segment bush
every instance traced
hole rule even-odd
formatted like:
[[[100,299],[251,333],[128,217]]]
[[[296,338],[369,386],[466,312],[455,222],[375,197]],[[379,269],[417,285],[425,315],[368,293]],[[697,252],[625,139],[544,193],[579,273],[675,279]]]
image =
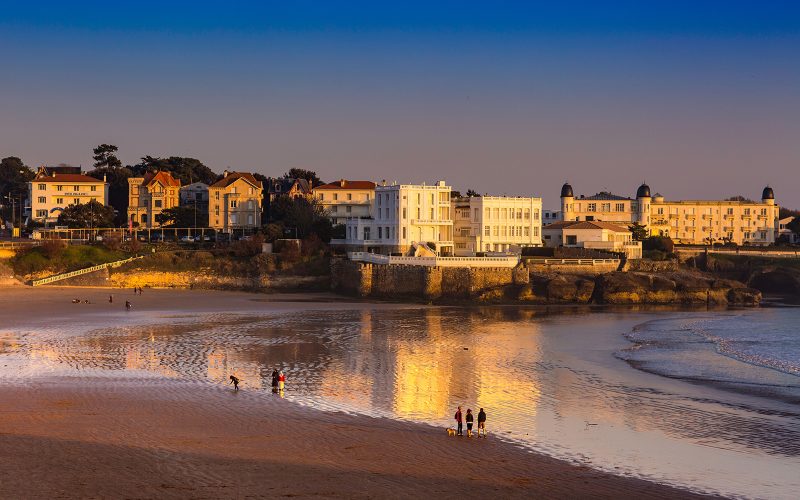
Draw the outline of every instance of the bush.
[[[103,235],[102,243],[105,248],[109,250],[114,251],[119,250],[121,246],[121,238],[118,234],[109,232]]]
[[[642,247],[644,251],[651,250],[657,250],[665,253],[672,253],[674,250],[674,243],[671,238],[662,236],[652,236],[645,239],[642,243]]]
[[[56,259],[62,256],[67,245],[64,241],[57,239],[48,239],[43,242],[40,247],[42,255],[49,259]]]
[[[252,257],[261,253],[262,251],[262,246],[264,239],[261,235],[257,235],[248,240],[239,240],[230,245],[229,249],[232,255],[236,257]]]
[[[667,253],[661,250],[647,250],[643,252],[643,258],[658,261],[662,261],[667,259]]]

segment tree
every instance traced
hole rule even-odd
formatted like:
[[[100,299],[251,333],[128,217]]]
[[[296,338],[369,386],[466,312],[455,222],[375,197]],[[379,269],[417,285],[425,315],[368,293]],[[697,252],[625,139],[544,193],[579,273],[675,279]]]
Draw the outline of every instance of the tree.
[[[93,158],[95,161],[94,166],[96,169],[106,167],[113,169],[122,167],[122,162],[117,158],[116,153],[118,150],[118,146],[107,144],[102,144],[93,149],[94,154]]]
[[[2,212],[0,212],[0,217],[5,218],[11,218],[11,213],[12,207],[19,210],[20,202],[28,195],[28,188],[27,183],[35,177],[34,173],[29,167],[24,164],[20,158],[11,156],[0,160],[0,206],[2,206]],[[6,198],[9,196],[14,200],[13,203]]]
[[[104,205],[94,200],[84,204],[73,204],[66,207],[61,213],[58,218],[58,225],[64,225],[70,228],[89,228],[110,227],[113,225],[114,211],[112,207]]]
[[[800,210],[794,210],[783,207],[779,207],[779,218],[781,219],[789,217],[795,217],[800,216]]]
[[[127,219],[128,195],[128,179],[134,176],[133,171],[127,167],[115,168],[106,166],[99,167],[86,174],[97,179],[105,179],[109,186],[109,204],[116,211],[116,215],[115,219],[116,225],[123,225]]]
[[[786,227],[790,230],[796,234],[800,234],[800,216],[795,216],[793,220],[788,223]]]
[[[469,197],[480,197],[480,194],[474,190],[472,189],[468,189],[466,193],[466,196]]]
[[[303,239],[315,233],[322,241],[329,242],[333,232],[333,226],[324,208],[316,198],[309,199],[304,197],[294,198],[286,196],[280,196],[274,201],[271,207],[271,218],[285,227],[287,235]]]
[[[747,203],[755,203],[754,201],[741,195],[737,195],[735,196],[729,197],[724,200],[727,201],[735,201]]]
[[[314,171],[304,169],[296,168],[291,168],[288,172],[284,174],[284,178],[291,179],[305,179],[315,187],[323,184],[323,183]]]
[[[637,241],[641,241],[645,240],[648,236],[648,231],[646,227],[635,222],[627,227],[632,233],[633,239]]]
[[[462,196],[460,191],[456,190],[451,190],[450,195],[451,198],[461,198]]]
[[[140,163],[131,167],[131,169],[136,176],[144,176],[147,172],[164,171],[168,172],[174,177],[180,180],[182,185],[187,185],[198,181],[210,185],[220,177],[199,160],[192,158],[177,157],[173,156],[165,159],[146,156],[142,158]]]
[[[194,206],[177,206],[165,209],[155,216],[155,220],[163,226],[170,227],[206,227],[208,222],[208,215],[196,210]]]

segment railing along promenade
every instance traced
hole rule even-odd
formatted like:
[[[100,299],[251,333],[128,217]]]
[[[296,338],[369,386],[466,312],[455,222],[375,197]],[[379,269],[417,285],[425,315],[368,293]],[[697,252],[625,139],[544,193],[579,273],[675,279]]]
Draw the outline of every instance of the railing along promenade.
[[[617,265],[620,263],[620,259],[600,259],[564,258],[566,259],[552,258],[523,257],[523,261],[534,264],[547,265],[567,265],[590,266],[605,264],[610,264]]]
[[[347,252],[349,260],[384,265],[410,265],[432,267],[514,267],[519,263],[519,256],[493,257],[414,257],[381,255],[367,252]]]
[[[131,258],[97,265],[86,268],[64,273],[57,274],[49,277],[30,281],[30,286],[37,286],[47,284],[98,271],[107,268],[111,268],[118,267],[127,263],[144,258],[141,256],[137,256]]]

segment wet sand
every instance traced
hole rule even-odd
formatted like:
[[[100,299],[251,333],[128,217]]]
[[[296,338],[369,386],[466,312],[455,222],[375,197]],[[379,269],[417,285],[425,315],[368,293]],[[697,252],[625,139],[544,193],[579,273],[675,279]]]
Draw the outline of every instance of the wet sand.
[[[693,497],[686,492],[641,480],[616,476],[533,453],[498,439],[449,438],[443,428],[310,409],[261,391],[238,391],[214,385],[161,378],[98,378],[89,376],[41,378],[0,385],[0,498],[75,498],[98,497],[139,498],[223,498],[296,496],[351,497],[403,497],[423,495],[438,497],[658,498]],[[308,307],[295,299],[314,300],[314,308],[341,307],[334,296],[263,296],[238,293],[147,291],[141,297],[117,290],[29,289],[0,290],[0,306],[5,312],[3,329],[18,324],[50,324],[57,318],[99,314],[93,306],[113,292],[120,309],[127,297],[142,309],[199,311],[211,306],[238,309],[261,308],[266,299],[275,307],[296,310]],[[88,297],[95,304],[69,304],[71,296]],[[108,321],[133,321],[122,310]]]

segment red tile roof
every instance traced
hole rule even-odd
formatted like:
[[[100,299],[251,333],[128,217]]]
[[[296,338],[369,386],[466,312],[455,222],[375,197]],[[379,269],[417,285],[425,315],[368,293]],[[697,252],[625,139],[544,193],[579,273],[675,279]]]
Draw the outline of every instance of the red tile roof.
[[[376,184],[371,181],[354,181],[341,179],[341,180],[326,184],[313,188],[315,190],[319,190],[326,189],[324,190],[337,189],[362,189],[375,190]]]
[[[145,175],[143,184],[149,186],[153,184],[159,180],[163,185],[168,186],[180,187],[181,184],[179,180],[174,178],[169,172],[163,171],[156,172],[149,172]]]
[[[70,183],[84,183],[88,182],[95,183],[104,183],[105,181],[81,174],[57,174],[53,175],[42,175],[35,177],[34,181],[37,182]]]
[[[228,186],[238,179],[243,179],[258,188],[263,188],[262,183],[255,178],[252,173],[240,172],[230,172],[209,186],[209,188],[223,188]]]

